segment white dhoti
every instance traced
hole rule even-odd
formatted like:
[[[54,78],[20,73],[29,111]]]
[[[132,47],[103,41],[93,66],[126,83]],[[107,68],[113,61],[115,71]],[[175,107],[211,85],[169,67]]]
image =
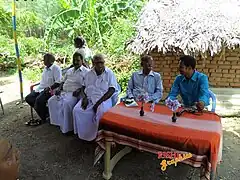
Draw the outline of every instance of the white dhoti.
[[[74,132],[76,135],[77,133],[79,138],[87,141],[91,141],[95,139],[97,135],[99,125],[99,121],[105,112],[109,110],[112,106],[112,102],[111,99],[108,99],[108,100],[104,102],[100,105],[99,106],[96,114],[94,113],[93,108],[94,104],[90,101],[85,111],[81,107],[82,100],[79,101],[76,105],[73,110],[74,128]]]
[[[70,131],[73,131],[73,115],[72,113],[73,109],[77,102],[78,101],[77,98],[72,96],[72,92],[63,93],[59,96],[54,96],[50,98],[48,102],[50,118],[50,123],[54,125],[60,126],[62,133],[66,133]]]

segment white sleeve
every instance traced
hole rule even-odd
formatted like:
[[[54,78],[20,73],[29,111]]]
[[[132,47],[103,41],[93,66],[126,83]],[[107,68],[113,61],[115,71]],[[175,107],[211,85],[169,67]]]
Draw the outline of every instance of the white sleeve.
[[[117,81],[115,76],[113,72],[111,71],[110,70],[109,77],[109,88],[112,87],[116,88],[115,89],[116,91],[117,87]]]
[[[65,74],[63,77],[62,75],[61,82],[65,82],[67,79],[67,75],[68,77],[69,69]]]
[[[54,67],[54,71],[53,74],[54,72],[54,77],[55,83],[61,83],[62,77],[62,72],[60,67],[58,66],[57,65],[55,69]]]
[[[83,77],[82,86],[86,87],[87,81],[87,72]]]

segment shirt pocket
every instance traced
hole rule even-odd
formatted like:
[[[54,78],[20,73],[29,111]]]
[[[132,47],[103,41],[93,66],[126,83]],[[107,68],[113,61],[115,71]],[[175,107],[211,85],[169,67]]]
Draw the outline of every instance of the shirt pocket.
[[[83,81],[84,79],[82,75],[80,75],[76,77],[76,83],[80,84],[82,86],[83,85]]]
[[[148,92],[152,94],[153,93],[155,92],[156,87],[155,78],[151,76],[152,77],[148,77],[147,80],[146,84],[147,83]]]
[[[144,80],[140,77],[141,78],[136,78],[136,76],[133,80],[133,89],[143,89],[144,87]]]
[[[100,88],[101,91],[106,92],[108,89],[109,88],[108,81],[103,79],[98,79],[96,82],[96,88]]]

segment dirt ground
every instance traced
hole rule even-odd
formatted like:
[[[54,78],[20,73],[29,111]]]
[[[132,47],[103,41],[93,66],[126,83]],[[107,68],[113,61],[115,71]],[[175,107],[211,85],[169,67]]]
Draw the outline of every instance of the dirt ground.
[[[66,136],[62,135],[57,127],[46,124],[36,127],[25,127],[24,122],[30,120],[30,110],[28,106],[23,104],[18,104],[19,92],[19,86],[17,77],[13,76],[8,78],[0,78],[0,90],[5,91],[0,95],[4,104],[5,116],[0,112],[0,137],[9,139],[21,152],[21,157],[20,180],[98,180],[102,179],[103,163],[101,162],[93,168],[93,159],[95,144],[82,141],[75,136]],[[159,165],[160,162],[155,155],[134,151],[122,159],[116,166],[113,171],[112,180],[156,180],[160,179],[177,180],[198,180],[199,169],[194,169],[184,164],[180,164],[176,167],[170,166],[166,172],[162,172]],[[239,154],[240,150],[240,118],[223,118],[222,122],[224,129],[223,156],[223,162],[220,166],[218,172],[219,179],[234,180],[238,180],[240,175],[240,158]],[[28,91],[29,82],[25,82],[25,96]]]

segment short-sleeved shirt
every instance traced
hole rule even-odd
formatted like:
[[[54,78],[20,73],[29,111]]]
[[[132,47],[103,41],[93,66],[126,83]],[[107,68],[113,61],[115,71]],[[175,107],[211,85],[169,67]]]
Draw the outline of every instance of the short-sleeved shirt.
[[[54,64],[52,65],[48,68],[49,67],[45,67],[42,74],[42,78],[40,82],[40,84],[36,90],[34,91],[38,92],[42,92],[45,88],[52,86],[55,83],[60,83],[62,78],[62,74],[61,69],[58,65]]]
[[[83,86],[85,86],[85,94],[86,94],[88,99],[92,101],[93,105],[94,104],[107,92],[110,87],[113,87],[116,91],[117,87],[117,81],[113,71],[106,67],[105,66],[105,70],[101,75],[97,75],[94,68],[93,68],[87,73],[85,77]]]
[[[76,71],[74,67],[69,69],[66,73],[66,74],[63,80],[64,84],[63,85],[63,91],[66,92],[73,92],[82,87],[83,81],[86,74],[89,70],[89,69],[83,66],[79,67]]]

